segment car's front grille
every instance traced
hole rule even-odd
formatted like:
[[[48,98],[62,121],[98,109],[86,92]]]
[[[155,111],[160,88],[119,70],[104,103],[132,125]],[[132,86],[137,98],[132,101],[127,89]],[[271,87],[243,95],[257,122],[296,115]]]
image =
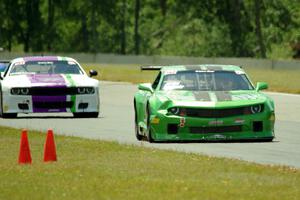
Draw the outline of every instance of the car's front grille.
[[[186,111],[186,115],[190,117],[197,117],[210,118],[214,118],[227,117],[232,116],[243,115],[245,108],[241,108],[223,109],[203,109],[187,108]]]
[[[60,102],[33,102],[33,106],[34,108],[43,109],[56,109],[67,108],[71,108],[73,106],[73,102],[71,101],[62,101]]]
[[[186,116],[191,117],[213,118],[219,118],[236,116],[241,115],[251,114],[253,113],[251,110],[251,106],[247,106],[245,107],[234,108],[218,109],[212,109],[194,108],[185,108],[186,112]],[[261,104],[261,108],[260,112],[264,111],[263,110],[263,104]]]
[[[29,89],[29,95],[44,96],[56,96],[69,95],[73,95],[77,94],[77,88],[75,87],[34,87]]]
[[[201,134],[216,133],[220,133],[237,132],[241,132],[242,130],[242,126],[240,125],[236,125],[232,126],[222,126],[204,127],[189,127],[190,133],[197,134]]]

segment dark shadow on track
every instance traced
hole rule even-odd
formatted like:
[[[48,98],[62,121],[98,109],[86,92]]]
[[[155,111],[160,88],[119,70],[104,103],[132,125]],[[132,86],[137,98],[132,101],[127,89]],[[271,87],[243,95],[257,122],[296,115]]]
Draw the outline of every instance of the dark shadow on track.
[[[100,116],[96,118],[92,118],[80,117],[76,117],[76,118],[72,116],[20,116],[16,118],[4,118],[7,119],[92,119],[105,118],[101,116]]]
[[[252,139],[234,140],[217,140],[213,141],[209,140],[200,140],[184,141],[156,141],[152,143],[165,144],[163,143],[170,144],[180,144],[201,143],[277,143],[281,142],[277,140],[275,141],[268,138],[269,139]]]

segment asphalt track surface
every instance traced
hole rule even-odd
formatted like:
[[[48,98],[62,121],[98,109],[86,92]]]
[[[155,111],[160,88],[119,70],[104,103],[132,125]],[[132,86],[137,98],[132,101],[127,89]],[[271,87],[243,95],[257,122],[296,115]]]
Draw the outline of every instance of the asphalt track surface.
[[[275,138],[274,142],[268,142],[254,143],[252,142],[240,143],[159,143],[151,144],[145,141],[136,141],[134,134],[134,125],[133,98],[134,94],[137,90],[137,86],[129,83],[101,82],[100,85],[101,113],[99,118],[91,119],[73,119],[70,114],[51,114],[49,118],[44,115],[32,114],[29,115],[23,114],[17,119],[0,119],[0,125],[18,128],[24,128],[45,131],[49,128],[53,128],[55,134],[83,137],[84,138],[107,140],[112,141],[116,141],[120,143],[131,144],[147,147],[151,147],[163,149],[169,149],[178,151],[198,153],[202,154],[240,159],[265,164],[287,165],[300,168],[300,95],[295,95],[276,93],[267,93],[275,100],[276,112]]]

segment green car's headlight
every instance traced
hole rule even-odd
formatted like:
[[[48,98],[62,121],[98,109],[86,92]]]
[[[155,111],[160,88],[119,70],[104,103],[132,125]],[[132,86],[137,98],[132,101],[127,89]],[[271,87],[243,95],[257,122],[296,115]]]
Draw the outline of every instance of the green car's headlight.
[[[180,110],[178,107],[171,107],[173,108],[169,108],[168,111],[169,113],[174,115],[178,115]]]
[[[248,106],[244,108],[244,115],[255,114],[260,113],[264,111],[264,104],[258,104],[256,105]]]
[[[254,114],[259,113],[263,111],[263,105],[261,104],[257,104],[259,105],[254,105],[250,107],[250,110],[252,114]]]
[[[174,107],[172,107],[168,109],[168,114],[170,115],[185,116],[186,114],[186,109],[184,108]]]

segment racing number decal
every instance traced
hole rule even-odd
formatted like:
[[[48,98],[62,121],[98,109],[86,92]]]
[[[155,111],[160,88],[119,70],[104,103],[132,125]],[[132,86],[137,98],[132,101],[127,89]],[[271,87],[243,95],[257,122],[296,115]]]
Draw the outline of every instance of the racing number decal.
[[[183,128],[184,127],[186,122],[185,118],[180,118],[180,120],[179,127]]]

